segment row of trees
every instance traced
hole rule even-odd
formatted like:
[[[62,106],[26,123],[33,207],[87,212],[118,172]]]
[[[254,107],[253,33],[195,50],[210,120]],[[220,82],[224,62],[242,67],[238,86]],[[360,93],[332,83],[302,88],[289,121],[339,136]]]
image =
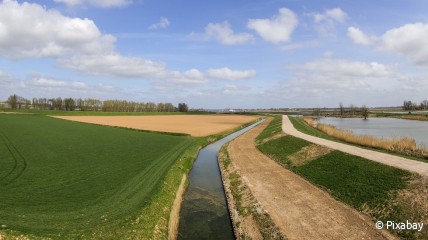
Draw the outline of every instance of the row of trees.
[[[406,100],[405,100],[403,104],[403,110],[407,111],[422,110],[428,110],[428,100],[424,100],[420,103],[410,101]]]
[[[350,104],[348,108],[344,107],[344,106],[341,101],[339,104],[339,113],[340,117],[351,116],[360,115],[364,117],[364,119],[367,119],[369,112],[368,107],[365,105],[358,107],[353,104]]]
[[[188,112],[188,107],[186,103],[179,103],[177,108],[171,103],[162,103],[146,102],[148,103],[122,100],[108,100],[102,101],[97,99],[89,98],[84,99],[80,98],[75,99],[73,98],[33,98],[31,101],[15,94],[9,97],[7,101],[10,108],[15,109],[22,109],[51,110],[82,111],[93,111],[116,112],[174,112],[178,111],[183,112]]]

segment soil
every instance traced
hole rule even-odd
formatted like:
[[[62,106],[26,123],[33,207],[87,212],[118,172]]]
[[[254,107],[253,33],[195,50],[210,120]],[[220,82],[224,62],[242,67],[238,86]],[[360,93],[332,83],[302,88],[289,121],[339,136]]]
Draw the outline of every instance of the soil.
[[[229,144],[228,149],[232,162],[253,195],[270,216],[277,227],[290,239],[397,239],[387,231],[377,231],[374,222],[367,216],[336,200],[326,192],[314,186],[299,176],[281,166],[258,150],[256,146],[255,139],[267,125],[267,121],[239,137]]]
[[[243,124],[256,120],[258,118],[253,116],[234,115],[218,114],[212,115],[178,115],[156,116],[52,116],[54,117],[68,120],[105,125],[123,127],[144,130],[178,133],[185,133],[194,136],[206,136],[219,133],[224,131],[231,130]]]
[[[365,149],[353,146],[332,141],[308,135],[296,130],[290,121],[288,116],[284,115],[282,128],[285,133],[305,140],[313,143],[354,155],[378,162],[383,164],[418,173],[423,176],[428,176],[428,163],[412,160],[397,156],[379,152]]]

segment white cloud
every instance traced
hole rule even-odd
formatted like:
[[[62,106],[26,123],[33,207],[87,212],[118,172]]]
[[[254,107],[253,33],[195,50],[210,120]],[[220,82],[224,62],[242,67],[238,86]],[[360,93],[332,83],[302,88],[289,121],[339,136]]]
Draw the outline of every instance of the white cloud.
[[[296,15],[290,10],[286,8],[281,8],[278,15],[274,15],[271,19],[250,19],[248,22],[247,27],[255,31],[265,40],[274,43],[289,42],[291,37],[292,33],[298,24],[298,20]]]
[[[366,46],[373,44],[376,40],[376,37],[372,36],[368,36],[358,28],[353,27],[349,27],[348,30],[347,35],[354,43]]]
[[[208,24],[205,28],[205,37],[208,39],[212,39],[212,38],[216,39],[219,43],[227,45],[241,44],[249,41],[253,40],[253,36],[251,34],[245,33],[234,33],[229,23],[228,22],[225,22],[221,23],[212,23]]]
[[[90,54],[114,50],[114,43],[116,39],[111,35],[106,35],[102,34],[92,20],[86,19],[65,17],[55,10],[48,10],[40,5],[25,2],[20,4],[16,1],[3,1],[0,5],[0,55],[13,58],[36,57],[57,57],[75,53],[81,53]]]
[[[317,13],[309,14],[313,17],[315,24],[315,29],[321,34],[325,36],[335,36],[337,31],[335,26],[339,23],[344,23],[348,18],[348,16],[346,12],[339,8],[332,8],[334,9],[329,9],[327,10],[323,13]]]
[[[285,68],[290,71],[293,75],[279,86],[276,86],[268,92],[273,96],[277,96],[282,95],[295,100],[300,99],[302,102],[295,102],[296,105],[316,106],[320,101],[327,106],[333,106],[337,104],[341,101],[349,101],[354,104],[369,104],[383,102],[376,98],[383,97],[389,100],[394,97],[400,88],[400,84],[398,80],[399,73],[395,66],[386,65],[376,62],[367,62],[339,59],[326,58],[295,65],[289,65]]]
[[[235,70],[231,70],[230,68],[224,67],[225,68],[212,69],[208,69],[207,74],[210,78],[228,80],[233,80],[246,79],[254,77],[256,75],[256,71],[254,70],[241,70],[243,71]]]
[[[329,9],[327,10],[323,13],[317,13],[313,15],[314,19],[314,21],[318,23],[321,22],[325,22],[323,21],[330,22],[334,21],[337,22],[342,23],[346,21],[348,17],[347,13],[342,10],[343,9],[337,8],[332,8],[334,9]]]
[[[121,7],[128,5],[132,3],[132,0],[54,0],[54,1],[59,3],[63,3],[70,7],[74,7],[80,5],[90,5],[92,6],[104,8]]]
[[[393,75],[395,72],[395,67],[386,65],[380,63],[374,62],[365,62],[348,60],[336,59],[332,59],[328,58],[328,59],[317,60],[298,65],[289,65],[285,68],[292,70],[296,70],[299,72],[315,73],[319,73],[325,76],[330,75],[346,77],[385,77]]]
[[[150,78],[159,77],[165,75],[167,71],[163,63],[157,62],[135,57],[125,57],[115,53],[100,55],[76,55],[69,59],[64,59],[60,62],[62,66],[94,75],[109,76],[121,78]]]
[[[58,87],[64,87],[68,85],[65,81],[59,80],[50,79],[42,77],[38,78],[33,79],[31,82],[28,83],[28,84],[33,86],[42,87],[51,87],[55,88]]]
[[[400,27],[392,29],[386,32],[381,36],[380,41],[380,49],[386,51],[397,53],[408,58],[413,61],[416,65],[428,66],[428,46],[427,42],[428,36],[428,24],[424,23],[415,23],[413,24],[407,24]]]
[[[170,25],[170,21],[166,18],[165,17],[161,17],[159,22],[151,25],[149,28],[150,29],[158,29],[162,28],[162,29],[166,28]]]

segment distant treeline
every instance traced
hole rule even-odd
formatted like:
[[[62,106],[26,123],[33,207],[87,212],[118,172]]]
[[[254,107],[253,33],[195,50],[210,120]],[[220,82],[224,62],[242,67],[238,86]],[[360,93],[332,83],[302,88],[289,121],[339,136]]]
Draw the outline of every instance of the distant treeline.
[[[92,111],[115,112],[188,112],[188,107],[186,103],[179,103],[177,107],[170,103],[139,102],[122,100],[108,100],[102,101],[97,99],[89,98],[81,99],[83,98],[66,98],[62,99],[61,97],[55,98],[34,98],[30,100],[15,94],[10,96],[6,102],[9,108],[14,109],[24,109],[47,110],[83,111]]]
[[[407,111],[414,110],[427,110],[428,108],[428,100],[423,100],[419,105],[417,102],[413,102],[411,101],[405,100],[403,104],[403,110]]]

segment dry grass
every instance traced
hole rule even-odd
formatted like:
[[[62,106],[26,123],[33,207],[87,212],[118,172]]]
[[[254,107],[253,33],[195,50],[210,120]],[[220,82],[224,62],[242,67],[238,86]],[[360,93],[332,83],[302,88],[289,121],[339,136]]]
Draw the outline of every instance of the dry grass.
[[[428,121],[428,117],[421,115],[404,115],[399,118],[410,120],[426,121]]]
[[[380,149],[403,153],[407,155],[425,158],[428,157],[428,150],[422,147],[418,147],[415,140],[411,138],[404,137],[400,138],[379,138],[368,135],[354,135],[351,131],[347,130],[340,130],[335,127],[331,125],[320,124],[316,124],[315,120],[311,118],[304,118],[305,122],[332,137],[351,143],[359,145],[364,146]]]

